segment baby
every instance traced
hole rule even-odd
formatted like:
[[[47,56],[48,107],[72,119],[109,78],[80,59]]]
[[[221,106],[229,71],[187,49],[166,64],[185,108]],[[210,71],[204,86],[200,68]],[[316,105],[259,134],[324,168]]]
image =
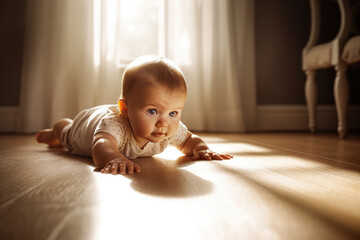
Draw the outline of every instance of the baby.
[[[111,174],[131,174],[140,172],[140,167],[131,160],[140,157],[149,157],[162,152],[168,145],[172,145],[186,155],[192,155],[194,160],[219,160],[233,158],[228,154],[221,154],[211,151],[204,141],[198,136],[190,132],[180,120],[187,93],[187,87],[183,73],[175,63],[166,58],[153,56],[142,56],[130,63],[123,73],[122,94],[117,105],[104,105],[85,110],[79,113],[74,119],[62,119],[57,121],[52,128],[39,131],[36,135],[36,140],[40,143],[45,143],[52,147],[65,147],[73,154],[92,156],[94,162],[98,168],[102,169],[100,173]]]

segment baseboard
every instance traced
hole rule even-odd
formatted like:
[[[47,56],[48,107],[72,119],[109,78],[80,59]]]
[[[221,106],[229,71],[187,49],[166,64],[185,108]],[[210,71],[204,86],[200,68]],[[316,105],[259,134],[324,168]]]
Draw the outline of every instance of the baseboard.
[[[18,107],[0,107],[0,132],[15,132],[18,113]]]
[[[259,105],[257,108],[257,128],[259,131],[278,130],[308,130],[308,114],[307,109],[305,105]],[[335,130],[337,127],[337,119],[336,110],[334,106],[328,105],[319,105],[317,111],[317,120],[318,124],[317,129],[322,130]],[[360,129],[360,106],[349,106],[348,110],[347,119],[348,129]]]

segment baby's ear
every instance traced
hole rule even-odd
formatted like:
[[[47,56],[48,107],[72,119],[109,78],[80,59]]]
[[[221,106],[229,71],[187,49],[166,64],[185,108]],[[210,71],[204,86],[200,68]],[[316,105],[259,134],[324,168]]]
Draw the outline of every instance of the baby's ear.
[[[126,119],[127,117],[127,104],[125,100],[123,99],[119,99],[118,103],[120,112],[122,116],[123,115]]]

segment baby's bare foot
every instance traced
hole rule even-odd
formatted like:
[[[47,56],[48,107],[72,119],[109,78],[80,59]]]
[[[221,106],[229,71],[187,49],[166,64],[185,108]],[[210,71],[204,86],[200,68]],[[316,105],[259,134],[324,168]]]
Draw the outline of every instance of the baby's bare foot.
[[[51,147],[60,147],[62,146],[58,139],[55,136],[52,129],[43,129],[45,130],[41,130],[36,134],[35,139],[36,137],[37,142],[42,143],[48,144],[50,148]]]

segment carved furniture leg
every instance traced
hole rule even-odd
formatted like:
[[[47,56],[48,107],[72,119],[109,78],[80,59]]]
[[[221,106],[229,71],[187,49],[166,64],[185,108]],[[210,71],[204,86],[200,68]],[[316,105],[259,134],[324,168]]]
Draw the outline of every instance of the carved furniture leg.
[[[347,130],[346,117],[347,109],[349,94],[349,88],[348,81],[346,76],[346,72],[347,68],[345,64],[340,64],[336,66],[335,65],[336,75],[336,76],[334,84],[334,96],[335,100],[338,119],[338,126],[337,130],[340,138],[345,138],[346,136]]]
[[[307,77],[305,85],[305,95],[307,103],[308,112],[309,116],[309,128],[312,133],[314,133],[316,129],[316,125],[317,119],[316,115],[317,95],[317,85],[315,79],[315,71],[313,70],[307,70],[306,73]]]

